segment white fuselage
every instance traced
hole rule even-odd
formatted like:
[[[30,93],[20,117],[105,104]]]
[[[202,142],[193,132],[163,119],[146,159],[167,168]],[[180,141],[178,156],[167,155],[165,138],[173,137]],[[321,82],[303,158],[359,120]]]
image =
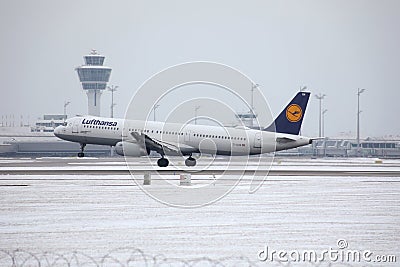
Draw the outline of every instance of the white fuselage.
[[[62,139],[83,144],[91,144],[115,146],[119,142],[123,141],[136,142],[130,133],[134,132],[141,133],[155,140],[161,140],[166,143],[171,143],[195,148],[199,152],[204,153],[226,155],[245,155],[260,154],[293,148],[306,145],[310,143],[312,139],[296,135],[285,134],[245,128],[234,128],[215,126],[200,125],[157,122],[149,121],[127,120],[110,118],[87,116],[82,117],[76,117],[68,119],[63,126],[59,126],[54,130],[54,134],[58,137]],[[291,142],[282,142],[283,139]]]

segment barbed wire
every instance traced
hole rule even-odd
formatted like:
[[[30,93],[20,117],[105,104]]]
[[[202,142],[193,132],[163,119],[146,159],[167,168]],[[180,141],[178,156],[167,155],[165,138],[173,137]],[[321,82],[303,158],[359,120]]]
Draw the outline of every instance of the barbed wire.
[[[65,253],[57,252],[31,252],[23,249],[7,250],[0,249],[0,266],[21,267],[37,267],[74,266],[95,267],[116,266],[120,267],[141,266],[176,266],[188,267],[211,266],[216,267],[233,266],[259,266],[254,262],[250,261],[247,257],[242,256],[217,259],[213,259],[205,257],[191,259],[169,258],[161,254],[155,255],[151,255],[144,253],[141,249],[135,248],[122,248],[112,250],[103,256],[96,258],[80,251],[74,251]]]
[[[255,262],[244,256],[239,256],[225,257],[217,259],[213,259],[208,257],[202,257],[190,259],[170,258],[161,254],[153,255],[147,254],[139,248],[119,248],[112,250],[103,256],[96,258],[80,251],[75,251],[63,253],[59,252],[31,252],[23,249],[7,250],[0,249],[0,266],[3,267],[62,267],[66,266],[71,267],[103,267],[114,266],[118,267],[155,266],[160,267],[167,266],[190,267],[216,267],[235,266],[252,267],[265,266],[267,262]],[[320,267],[325,266],[329,267],[340,266],[353,266],[348,263],[343,263],[321,262],[317,263],[311,262],[303,262],[310,266]],[[293,265],[289,262],[268,262],[267,266],[282,266],[289,267]]]

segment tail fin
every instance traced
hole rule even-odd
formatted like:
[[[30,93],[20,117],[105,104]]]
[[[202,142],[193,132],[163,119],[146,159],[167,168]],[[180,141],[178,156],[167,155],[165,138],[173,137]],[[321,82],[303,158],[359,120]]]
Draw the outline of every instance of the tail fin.
[[[286,107],[275,120],[271,125],[262,130],[267,131],[297,135],[299,134],[303,119],[306,109],[310,95],[310,92],[299,92]]]

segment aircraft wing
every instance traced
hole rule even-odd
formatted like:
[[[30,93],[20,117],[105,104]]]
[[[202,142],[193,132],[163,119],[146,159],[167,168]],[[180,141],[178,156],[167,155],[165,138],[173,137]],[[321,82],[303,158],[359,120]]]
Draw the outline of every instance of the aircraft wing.
[[[182,143],[178,143],[169,141],[168,142],[149,137],[148,135],[142,133],[132,132],[131,131],[131,136],[142,146],[148,149],[153,150],[160,154],[176,154],[180,155],[181,154],[185,155],[198,152],[198,149],[197,149],[193,147]]]

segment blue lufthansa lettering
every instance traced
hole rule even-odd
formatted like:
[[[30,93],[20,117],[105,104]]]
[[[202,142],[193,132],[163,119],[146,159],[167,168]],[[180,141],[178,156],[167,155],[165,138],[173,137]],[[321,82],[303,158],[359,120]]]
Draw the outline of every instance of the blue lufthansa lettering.
[[[117,126],[117,122],[113,121],[102,121],[94,119],[90,120],[84,119],[82,120],[82,124],[90,125],[94,125],[109,126],[113,127]]]

